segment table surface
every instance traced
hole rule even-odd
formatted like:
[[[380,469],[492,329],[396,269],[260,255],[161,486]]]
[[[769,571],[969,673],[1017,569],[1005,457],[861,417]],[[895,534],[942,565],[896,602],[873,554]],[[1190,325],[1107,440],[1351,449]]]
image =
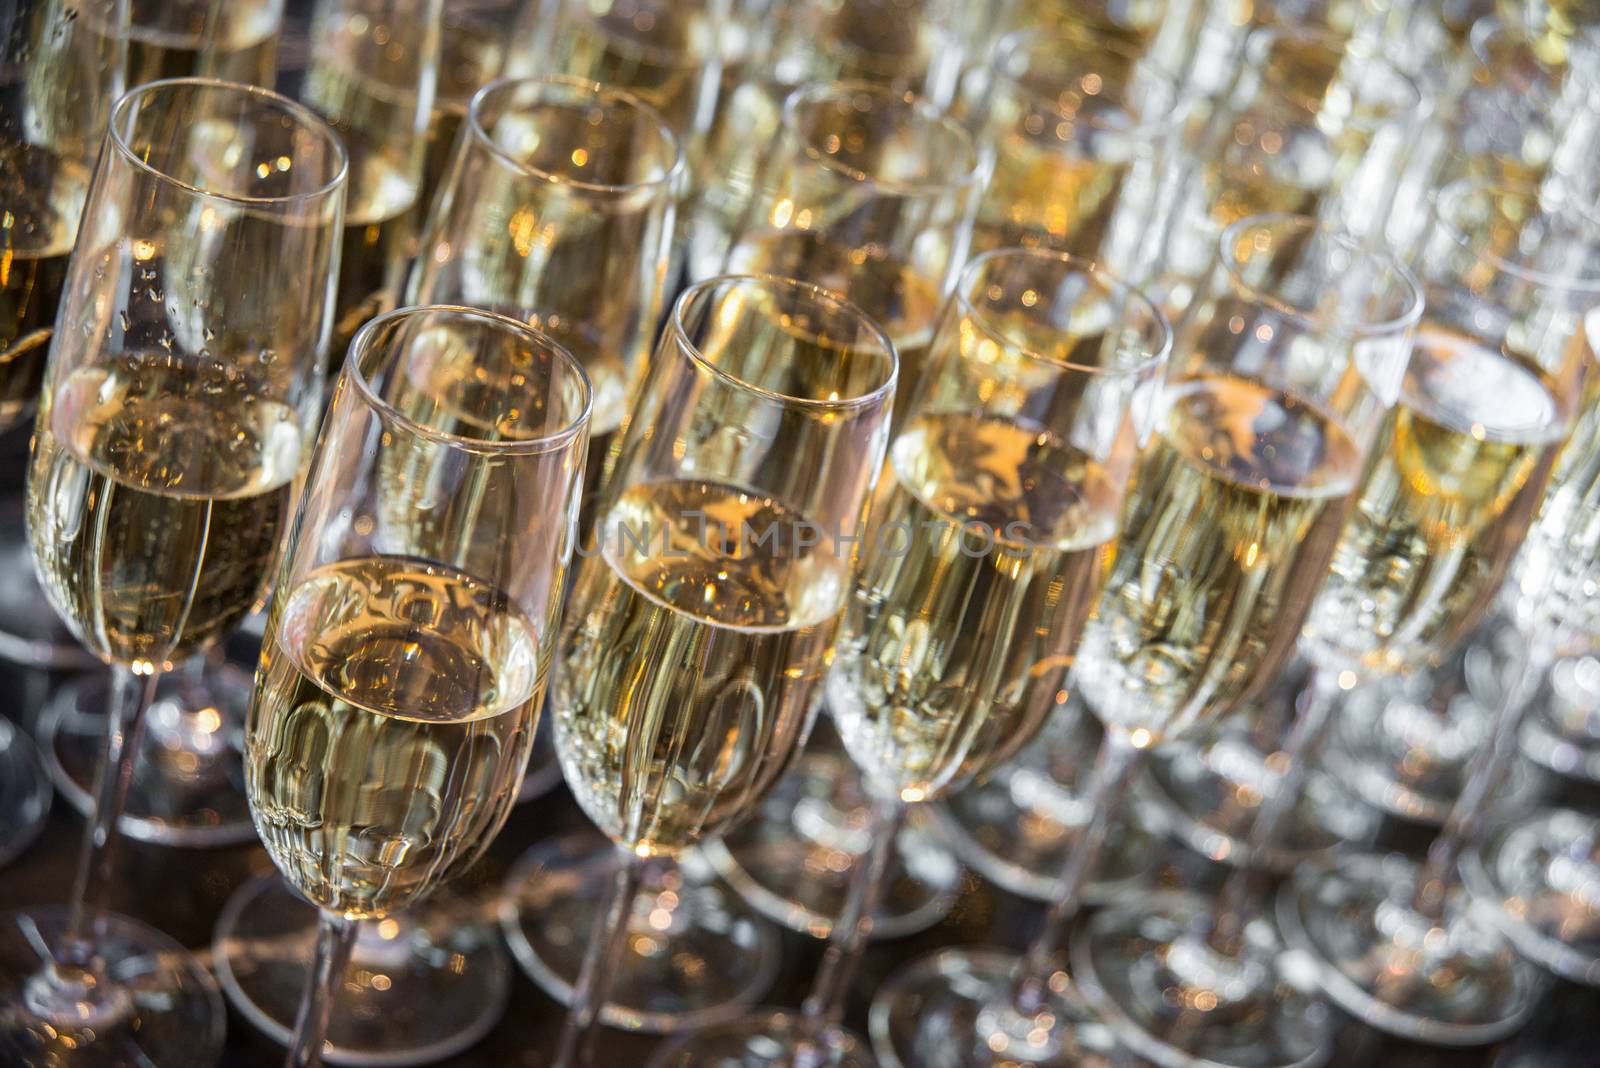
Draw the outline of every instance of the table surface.
[[[167,932],[206,960],[215,922],[229,895],[250,878],[272,868],[259,844],[212,850],[173,849],[129,841],[119,855],[115,908]],[[1599,992],[1553,982],[1535,1018],[1525,1030],[1501,1047],[1463,1050],[1431,1049],[1393,1040],[1348,1020],[1342,1027],[1332,1065],[1407,1068],[1571,1068],[1600,1066]],[[997,890],[968,871],[955,907],[938,926],[915,936],[876,944],[869,950],[850,1002],[848,1022],[860,1029],[874,990],[897,965],[938,946],[985,944],[1021,948],[1039,920],[1040,907]],[[505,1017],[481,1043],[442,1064],[465,1068],[538,1068],[547,1062],[565,1010],[518,971]],[[0,909],[66,900],[83,822],[58,796],[41,839],[0,873]],[[518,808],[484,858],[456,885],[461,894],[487,902],[498,890],[510,867],[526,848],[550,836],[576,830],[592,830],[563,788]],[[784,932],[782,969],[765,1003],[795,1007],[803,997],[819,958],[819,944],[801,935]],[[283,1050],[230,1010],[224,1064],[229,1068],[265,1068],[282,1064]],[[0,673],[0,712],[29,725],[46,683],[40,674]],[[655,1042],[650,1038],[607,1030],[598,1051],[600,1065],[640,1064]],[[1155,877],[1164,886],[1209,886],[1217,874],[1173,846],[1173,861]]]

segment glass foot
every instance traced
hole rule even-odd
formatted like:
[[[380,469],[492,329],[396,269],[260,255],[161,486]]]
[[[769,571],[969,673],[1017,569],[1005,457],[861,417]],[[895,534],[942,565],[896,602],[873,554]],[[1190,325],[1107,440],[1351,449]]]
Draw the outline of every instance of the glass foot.
[[[170,846],[204,848],[253,842],[257,838],[244,791],[242,757],[243,728],[254,684],[250,671],[219,657],[199,673],[181,669],[164,677],[147,715],[120,831],[131,838]],[[40,740],[56,787],[73,808],[86,816],[91,806],[95,772],[104,746],[107,678],[99,673],[65,682],[46,706],[40,727]]]
[[[653,1055],[646,1068],[878,1068],[863,1040],[842,1028],[831,1028],[806,1043],[798,1014],[779,1011],[709,1027],[674,1039]]]
[[[556,753],[550,726],[551,716],[541,715],[533,747],[519,792],[517,803],[521,804],[530,802],[546,795],[562,782],[562,773]]]
[[[1551,669],[1546,700],[1535,700],[1526,711],[1519,741],[1523,753],[1532,761],[1559,774],[1590,783],[1600,783],[1600,659],[1585,657],[1560,661]]]
[[[1412,909],[1410,903],[1419,873],[1417,864],[1395,856],[1347,858],[1333,871],[1303,870],[1278,898],[1279,925],[1289,946],[1310,954],[1319,964],[1318,980],[1329,997],[1348,1012],[1380,1030],[1415,1041],[1452,1046],[1483,1045],[1509,1035],[1524,1023],[1534,1004],[1541,981],[1538,971],[1519,956],[1510,942],[1472,908],[1466,894],[1456,887],[1447,905],[1443,921],[1436,925]]]
[[[216,984],[191,954],[162,933],[121,915],[108,915],[97,950],[106,962],[106,984],[97,985],[85,975],[55,968],[50,948],[58,946],[66,930],[68,911],[65,907],[44,907],[0,915],[0,1064],[59,1068],[128,1068],[131,1064],[207,1068],[219,1062],[226,1018]]]
[[[1376,682],[1353,690],[1333,713],[1334,723],[1322,757],[1322,766],[1348,790],[1373,807],[1400,818],[1430,826],[1441,826],[1461,789],[1470,757],[1490,741],[1493,711],[1471,693],[1460,673],[1442,671]],[[1538,785],[1528,767],[1518,761],[1495,796],[1494,807],[1501,811],[1512,811],[1530,804]]]
[[[958,857],[986,878],[1009,892],[1041,902],[1054,901],[1059,895],[1058,877],[1093,811],[1085,796],[1101,731],[1088,713],[1077,715],[1071,705],[1059,711],[1042,734],[988,781],[970,785],[933,810]],[[1103,904],[1142,880],[1155,865],[1159,847],[1153,835],[1140,824],[1137,806],[1127,806],[1123,818],[1113,825],[1096,872],[1084,893],[1087,904]]]
[[[843,907],[855,865],[869,846],[870,807],[853,764],[842,754],[808,749],[763,801],[756,813],[724,838],[701,846],[702,855],[747,903],[769,919],[795,931],[826,939]],[[959,891],[961,866],[935,839],[932,822],[915,806],[898,840],[873,930],[875,940],[903,937],[932,927],[949,912]]]
[[[1027,1018],[1009,1008],[1019,957],[986,949],[943,950],[915,961],[891,975],[871,1005],[868,1025],[874,1052],[883,1068],[1109,1068],[1118,1064],[1113,1035],[1081,1001],[1064,969],[1053,972],[1048,981],[1049,998],[1039,1013]]]
[[[345,977],[334,1004],[324,1060],[332,1065],[409,1067],[437,1062],[482,1040],[504,1014],[513,972],[493,921],[447,891],[415,912],[362,924]],[[219,981],[231,1004],[255,1027],[281,1046],[289,1043],[307,976],[316,926],[316,909],[296,895],[275,872],[250,881],[230,898],[217,924],[213,953]]]
[[[1129,1049],[1165,1068],[1305,1068],[1325,1062],[1331,1050],[1331,1014],[1315,992],[1315,981],[1308,967],[1295,968],[1269,920],[1258,918],[1247,926],[1241,953],[1236,957],[1219,954],[1205,941],[1204,928],[1214,901],[1191,893],[1156,894],[1094,915],[1072,938],[1072,964],[1084,997]]]
[[[1494,830],[1461,859],[1463,882],[1474,897],[1491,905],[1494,921],[1525,957],[1571,982],[1600,987],[1600,820],[1568,810],[1554,810]]]
[[[775,979],[780,953],[778,933],[719,885],[710,869],[691,852],[677,865],[653,863],[631,912],[628,946],[602,1017],[609,1026],[660,1034],[730,1019],[741,1015],[765,994]],[[614,846],[589,835],[571,835],[538,844],[523,855],[508,878],[500,907],[501,926],[521,968],[552,997],[568,1005],[597,914],[612,881],[616,860]]]
[[[1335,778],[1316,766],[1308,770],[1300,796],[1286,815],[1275,846],[1249,856],[1248,841],[1261,805],[1276,792],[1283,771],[1274,761],[1279,752],[1264,747],[1245,723],[1233,722],[1222,725],[1204,745],[1171,745],[1154,752],[1148,767],[1149,794],[1154,803],[1154,821],[1197,853],[1219,863],[1287,873],[1302,863],[1324,858],[1334,849],[1351,842],[1365,844],[1374,840],[1382,820],[1380,813],[1348,795]]]
[[[37,836],[48,814],[51,798],[50,784],[37,749],[26,735],[7,720],[0,718],[0,866],[4,866],[21,853]]]

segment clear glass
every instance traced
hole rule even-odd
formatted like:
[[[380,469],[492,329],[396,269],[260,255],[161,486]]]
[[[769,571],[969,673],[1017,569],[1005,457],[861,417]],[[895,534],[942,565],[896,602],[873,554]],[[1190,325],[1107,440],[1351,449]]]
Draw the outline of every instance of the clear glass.
[[[678,140],[655,111],[631,94],[565,76],[496,81],[474,96],[449,174],[427,222],[409,292],[411,301],[456,303],[489,308],[526,321],[555,338],[584,364],[595,392],[582,529],[587,532],[592,518],[588,509],[658,325],[666,295],[668,259],[684,168]]]
[[[6,207],[0,219],[0,256],[9,267],[0,277],[0,432],[25,422],[38,395],[70,252],[111,105],[122,89],[128,13],[125,0],[76,5],[47,0],[35,0],[15,6],[0,42],[0,200]],[[15,856],[38,831],[48,810],[51,789],[30,739],[7,724],[0,731],[0,760],[6,785],[0,805],[0,858]],[[68,635],[37,630],[39,591],[32,581],[19,525],[7,524],[0,547],[10,579],[0,597],[0,628],[29,662],[50,662],[54,645],[72,646]],[[7,496],[14,502],[21,485],[13,483]]]
[[[693,286],[680,297],[631,406],[598,507],[597,555],[587,555],[576,578],[552,690],[556,743],[568,784],[586,814],[617,845],[615,879],[588,949],[553,1063],[568,1067],[584,1057],[631,926],[627,921],[650,858],[675,855],[738,824],[772,785],[811,726],[860,549],[862,513],[883,458],[896,371],[888,337],[856,308],[819,287],[769,276],[726,276]]]
[[[841,1028],[844,1004],[866,942],[894,834],[908,806],[942,797],[1009,760],[1065,701],[1079,636],[1099,594],[1139,441],[1150,429],[1171,338],[1166,322],[1144,295],[1087,261],[1044,250],[1013,249],[984,254],[969,265],[939,321],[925,390],[909,401],[909,412],[880,482],[865,555],[827,691],[834,722],[874,799],[874,847],[857,867],[854,886],[801,1015],[771,1014],[687,1036],[658,1055],[658,1065],[865,1064],[860,1042]]]
[[[1259,29],[1250,35],[1239,74],[1209,111],[1202,105],[1193,119],[1162,260],[1163,304],[1174,317],[1193,300],[1197,286],[1215,264],[1218,236],[1225,227],[1244,217],[1266,213],[1297,213],[1315,216],[1362,236],[1381,234],[1413,130],[1423,114],[1421,93],[1414,81],[1381,55],[1347,47],[1348,39],[1315,29],[1288,27]]]
[[[1071,977],[1055,960],[1059,944],[1096,864],[1121,799],[1147,750],[1251,703],[1282,669],[1360,475],[1365,455],[1395,395],[1421,305],[1416,284],[1394,258],[1369,251],[1344,232],[1299,215],[1243,219],[1223,233],[1218,264],[1204,298],[1178,330],[1171,369],[1132,483],[1106,589],[1077,653],[1076,687],[1107,729],[1086,804],[1093,813],[1058,879],[1059,892],[1039,933],[1022,959],[992,950],[928,958],[893,976],[871,1012],[874,1048],[883,1063],[921,1066],[1072,1063],[1096,1050],[1104,1037],[1078,996],[1092,993],[1092,975],[1076,957]],[[1303,1000],[1283,1008],[1319,1041],[1324,1015]],[[1167,899],[1142,897],[1108,913],[1167,914]],[[1101,991],[1094,1006],[1109,1018],[1118,1005]]]
[[[322,115],[338,132],[350,154],[350,176],[332,348],[335,372],[357,330],[370,319],[394,307],[416,249],[417,235],[428,207],[422,196],[424,156],[437,84],[443,0],[315,0],[309,34],[310,54],[295,96]]]
[[[254,838],[242,791],[237,744],[242,732],[242,707],[248,700],[248,684],[228,675],[214,650],[211,658],[195,657],[164,679],[150,712],[122,820],[122,834],[183,847],[244,842]],[[282,0],[245,0],[221,5],[213,0],[128,0],[126,84],[135,87],[158,79],[197,76],[273,88],[284,12]],[[41,726],[41,747],[64,798],[83,814],[93,808],[94,776],[104,733],[100,717],[110,684],[102,680],[77,688],[74,708],[64,694]],[[104,38],[111,26],[91,10],[83,14],[88,31]],[[224,722],[212,725],[219,712]]]
[[[429,305],[386,313],[359,332],[329,405],[271,605],[246,733],[246,788],[262,841],[285,880],[320,910],[317,941],[287,1063],[297,1068],[320,1063],[333,999],[357,941],[357,924],[423,903],[482,854],[512,809],[529,752],[556,639],[555,623],[573,545],[591,396],[581,364],[551,339],[516,320],[474,309]]]
[[[1438,482],[1437,502],[1416,511],[1422,529],[1467,516],[1461,535],[1423,561],[1435,574],[1425,612],[1398,633],[1406,639],[1413,632],[1443,649],[1459,636],[1449,623],[1479,615],[1491,605],[1541,503],[1579,411],[1590,351],[1583,339],[1585,321],[1600,297],[1600,220],[1535,188],[1467,180],[1440,192],[1435,225],[1420,259],[1430,310],[1406,381],[1427,383],[1436,413],[1425,426],[1408,398],[1395,414],[1396,438],[1414,422],[1414,445],[1399,454]],[[1530,1009],[1536,984],[1530,967],[1469,907],[1457,883],[1457,859],[1482,826],[1487,804],[1505,777],[1523,711],[1560,644],[1569,617],[1558,613],[1563,625],[1555,633],[1529,618],[1527,651],[1498,687],[1488,737],[1469,762],[1462,787],[1423,866],[1358,857],[1319,881],[1299,880],[1279,906],[1287,936],[1325,963],[1324,988],[1343,1007],[1385,1031],[1454,1044],[1487,1042],[1517,1027]],[[1363,492],[1365,510],[1384,487],[1378,469]],[[1470,367],[1469,387],[1450,388],[1450,373]],[[1443,463],[1464,455],[1476,460],[1463,474]],[[1408,650],[1403,643],[1388,642],[1383,651]],[[1581,631],[1585,615],[1579,612],[1569,622]],[[1551,583],[1558,599],[1570,587]],[[1429,544],[1414,536],[1419,555]]]
[[[722,245],[723,252],[688,266],[695,277],[725,269],[801,277],[844,295],[883,325],[895,343],[901,364],[901,395],[913,397],[921,379],[941,301],[964,263],[976,199],[988,169],[987,159],[959,123],[920,98],[863,83],[813,83],[795,91],[785,103],[782,125],[756,176],[752,199]]]
[[[215,986],[191,955],[156,932],[107,911],[118,828],[144,718],[162,672],[227,636],[260,597],[277,556],[319,407],[347,162],[335,133],[302,106],[265,90],[192,79],[152,83],[123,96],[114,110],[67,273],[36,426],[28,485],[29,538],[50,604],[79,639],[114,672],[93,809],[71,906],[7,915],[0,944],[1,1040],[23,1049],[25,1058],[98,1065],[124,1059],[129,1044],[153,1062],[210,1064],[220,1048],[222,1017]],[[132,959],[161,961],[160,967],[128,969]]]
[[[1172,163],[1181,116],[1178,87],[1169,75],[1128,46],[1098,39],[1078,40],[1025,31],[1006,36],[986,70],[970,72],[963,87],[963,109],[978,138],[994,155],[994,171],[981,197],[974,223],[972,246],[974,253],[1015,246],[1047,248],[1100,260],[1125,277],[1138,279],[1149,267],[1153,242],[1161,231],[1162,182]]]

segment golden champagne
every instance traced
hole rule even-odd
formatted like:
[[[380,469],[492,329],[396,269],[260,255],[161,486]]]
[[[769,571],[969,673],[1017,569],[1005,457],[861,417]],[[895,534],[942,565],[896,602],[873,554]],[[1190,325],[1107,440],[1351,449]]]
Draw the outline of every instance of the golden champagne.
[[[1088,456],[1036,425],[974,414],[944,414],[917,418],[892,446],[890,488],[877,512],[828,689],[831,710],[846,747],[872,783],[894,787],[905,801],[924,801],[1005,761],[1036,734],[1049,714],[1065,702],[1079,637],[1107,572],[1121,499],[1119,482]]]
[[[0,278],[0,430],[13,425],[36,402],[67,267],[89,181],[88,169],[31,144],[10,145],[0,158]]]
[[[1375,444],[1358,498],[1334,554],[1331,571],[1305,627],[1309,650],[1321,662],[1358,671],[1388,672],[1414,668],[1447,651],[1487,611],[1510,556],[1523,538],[1565,434],[1565,421],[1550,385],[1525,360],[1443,326],[1426,325],[1419,331],[1399,402]]]
[[[1329,167],[1291,168],[1288,161],[1273,156],[1257,157],[1247,155],[1242,158],[1211,159],[1205,164],[1204,180],[1211,219],[1218,232],[1243,218],[1263,214],[1295,214],[1316,215],[1328,184],[1313,177]]]
[[[82,643],[109,663],[165,665],[181,660],[229,632],[260,598],[292,508],[291,489],[300,461],[303,431],[295,409],[260,396],[255,383],[231,364],[181,358],[164,353],[128,353],[114,360],[80,368],[56,388],[37,423],[27,495],[30,540],[42,583],[53,605]]]
[[[1246,378],[1217,373],[1191,378],[1169,387],[1157,431],[1143,454],[1133,480],[1107,589],[1081,643],[1077,676],[1082,692],[1103,721],[1123,731],[1148,733],[1150,740],[1187,731],[1199,722],[1222,716],[1258,692],[1292,652],[1306,611],[1320,583],[1360,471],[1361,452],[1334,416],[1307,400]]]
[[[600,525],[601,555],[584,560],[573,591],[551,694],[554,725],[568,783],[588,816],[614,840],[642,856],[673,853],[729,829],[776,780],[809,728],[848,589],[849,563],[825,531],[820,531],[782,502],[736,486],[708,481],[667,480],[634,485],[621,494]]]
[[[512,808],[533,740],[547,664],[535,625],[502,591],[454,568],[410,557],[374,556],[336,561],[310,572],[294,588],[279,590],[269,619],[246,733],[245,770],[255,824],[276,865],[316,906],[355,917],[379,916],[422,899],[475,860],[498,832]]]
[[[194,76],[202,76],[240,83],[271,87],[275,80],[278,38],[282,15],[282,0],[237,0],[176,3],[172,0],[130,0],[126,85],[131,88],[159,79]],[[114,28],[97,27],[103,33],[114,34]]]
[[[847,298],[882,327],[894,345],[898,359],[897,396],[908,401],[915,396],[925,373],[941,303],[939,280],[927,278],[907,262],[882,253],[874,244],[856,247],[832,239],[820,231],[801,229],[768,229],[753,232],[739,239],[728,260],[731,273],[762,273],[805,280]],[[899,428],[905,403],[896,405],[895,428]]]
[[[971,246],[972,254],[1008,247],[1046,248],[1094,258],[1105,244],[1119,200],[1134,161],[1131,157],[1120,159],[1085,158],[1062,151],[1063,146],[1042,142],[1017,130],[1006,130],[997,141],[995,173],[977,211]]]

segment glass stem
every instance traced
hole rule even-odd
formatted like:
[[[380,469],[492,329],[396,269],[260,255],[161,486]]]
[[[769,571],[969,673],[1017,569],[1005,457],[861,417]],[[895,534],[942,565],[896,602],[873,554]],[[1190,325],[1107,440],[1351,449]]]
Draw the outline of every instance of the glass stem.
[[[298,1011],[293,1040],[285,1063],[287,1068],[316,1068],[320,1066],[336,992],[345,973],[358,932],[358,922],[340,913],[320,911],[311,969]]]
[[[1524,710],[1528,707],[1550,663],[1550,655],[1535,645],[1528,650],[1513,678],[1509,679],[1493,715],[1490,742],[1477,750],[1467,766],[1464,783],[1437,836],[1431,844],[1411,901],[1413,910],[1436,922],[1442,920],[1460,855],[1481,829],[1490,796],[1497,790],[1512,766]]]
[[[1325,668],[1316,668],[1302,697],[1301,706],[1281,749],[1267,760],[1278,765],[1279,780],[1260,806],[1246,838],[1246,848],[1240,864],[1231,871],[1215,899],[1208,942],[1217,953],[1232,957],[1241,952],[1244,927],[1253,919],[1265,897],[1261,883],[1271,874],[1260,858],[1280,842],[1287,827],[1287,817],[1300,798],[1311,762],[1326,736],[1334,700],[1339,691],[1337,673]]]
[[[137,674],[126,665],[113,666],[103,749],[95,777],[94,804],[83,839],[71,901],[68,925],[59,955],[59,962],[90,970],[95,960],[95,951],[109,907],[115,852],[120,840],[119,822],[123,814],[147,712],[155,696],[160,673]]]
[[[838,1025],[843,1017],[846,1001],[861,962],[885,888],[886,878],[898,835],[908,813],[908,806],[898,797],[872,797],[870,845],[855,865],[842,910],[831,928],[829,942],[810,992],[802,1005],[803,1025],[807,1045],[820,1041],[827,1030]],[[805,1055],[795,1056],[796,1065],[807,1064]]]
[[[551,1068],[573,1068],[591,1060],[591,1047],[600,1028],[601,1012],[607,1001],[626,946],[633,903],[643,883],[646,867],[633,852],[618,847],[616,851],[618,867],[599,914],[597,927],[591,934]]]
[[[1063,870],[1054,902],[1046,913],[1040,929],[1019,961],[1013,989],[1014,1010],[1025,1016],[1035,1016],[1046,1003],[1053,960],[1069,924],[1079,908],[1085,889],[1098,864],[1109,830],[1147,750],[1133,746],[1123,732],[1108,730],[1099,749],[1087,799],[1092,815],[1072,847]]]

